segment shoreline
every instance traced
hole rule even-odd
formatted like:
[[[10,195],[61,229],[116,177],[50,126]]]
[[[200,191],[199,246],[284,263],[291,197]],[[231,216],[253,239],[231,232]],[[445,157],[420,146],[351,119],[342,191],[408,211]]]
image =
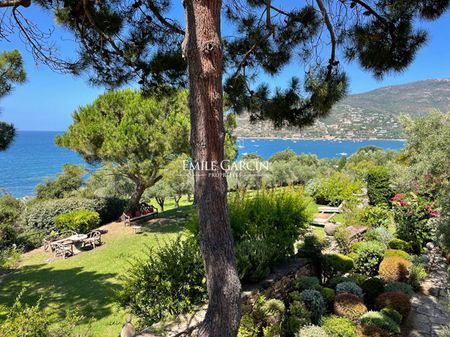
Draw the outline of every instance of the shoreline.
[[[393,141],[406,142],[406,139],[399,139],[377,138],[331,138],[309,137],[280,137],[258,136],[248,136],[250,137],[244,136],[245,137],[239,136],[235,136],[239,139],[263,140],[293,140],[300,141],[304,140],[319,141],[355,141],[359,142],[364,141]]]

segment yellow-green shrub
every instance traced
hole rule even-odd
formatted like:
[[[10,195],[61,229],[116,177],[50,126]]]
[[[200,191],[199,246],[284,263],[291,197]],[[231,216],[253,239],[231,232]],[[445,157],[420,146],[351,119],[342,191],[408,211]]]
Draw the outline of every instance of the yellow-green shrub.
[[[401,257],[397,256],[388,256],[384,258],[379,267],[379,274],[382,279],[387,282],[393,282],[406,281],[408,278],[409,272],[411,268],[412,264],[411,262]]]

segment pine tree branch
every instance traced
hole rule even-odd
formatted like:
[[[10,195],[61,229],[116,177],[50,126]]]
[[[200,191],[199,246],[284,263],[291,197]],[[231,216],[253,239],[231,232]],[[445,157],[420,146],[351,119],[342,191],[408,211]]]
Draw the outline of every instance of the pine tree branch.
[[[387,20],[384,18],[374,10],[374,9],[364,2],[360,0],[353,0],[353,2],[359,5],[365,9],[372,15],[376,18],[381,22],[386,25],[388,24]]]
[[[331,53],[329,61],[327,77],[329,77],[334,66],[336,61],[336,44],[337,46],[336,36],[331,22],[329,18],[328,13],[322,0],[316,0],[324,21],[330,36],[331,44]]]
[[[156,17],[160,22],[162,24],[166,27],[170,29],[171,31],[181,35],[184,36],[185,32],[176,25],[169,22],[167,19],[162,16],[159,10],[155,5],[152,0],[147,0],[147,4],[149,8]]]
[[[18,7],[20,6],[25,7],[29,7],[31,4],[31,0],[8,0],[4,1],[0,1],[0,8],[9,7]]]

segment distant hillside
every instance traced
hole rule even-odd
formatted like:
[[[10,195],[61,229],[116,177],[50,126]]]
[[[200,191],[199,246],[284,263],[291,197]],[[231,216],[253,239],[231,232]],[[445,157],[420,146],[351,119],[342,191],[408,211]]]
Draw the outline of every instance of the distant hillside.
[[[367,138],[394,139],[403,137],[398,118],[402,112],[415,116],[420,116],[435,108],[445,111],[449,111],[450,97],[450,79],[436,79],[380,88],[366,93],[350,95],[335,106],[331,114],[326,118],[317,121],[314,126],[303,129],[291,128],[286,128],[279,130],[274,130],[269,122],[265,122],[254,125],[249,123],[247,115],[238,116],[238,126],[234,133],[240,137],[272,137],[303,138]]]

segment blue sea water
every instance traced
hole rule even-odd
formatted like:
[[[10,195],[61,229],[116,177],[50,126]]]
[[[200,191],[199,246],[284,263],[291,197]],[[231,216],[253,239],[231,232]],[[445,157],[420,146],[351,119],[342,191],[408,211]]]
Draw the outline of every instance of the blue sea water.
[[[54,143],[54,138],[61,132],[47,132],[21,131],[17,136],[11,147],[6,152],[0,152],[0,187],[17,197],[32,195],[36,185],[62,171],[63,165],[67,163],[87,165],[79,155],[69,150],[57,147]],[[272,140],[264,139],[252,139],[246,138],[238,140],[239,153],[240,157],[245,153],[257,153],[267,160],[273,154],[288,148],[298,153],[314,153],[320,158],[330,158],[339,157],[345,154],[350,155],[355,152],[361,147],[371,145],[386,149],[399,150],[405,145],[403,141],[378,140],[352,141],[346,140],[339,141],[321,140],[290,140],[276,139]]]

